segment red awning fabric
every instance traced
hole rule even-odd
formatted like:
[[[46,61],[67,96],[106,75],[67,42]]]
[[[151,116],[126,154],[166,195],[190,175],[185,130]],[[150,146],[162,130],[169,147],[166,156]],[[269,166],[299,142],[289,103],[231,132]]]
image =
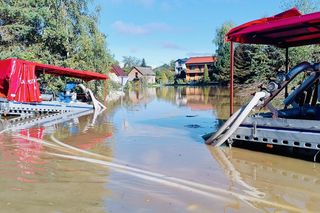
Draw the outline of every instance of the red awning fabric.
[[[261,44],[272,45],[283,48],[290,47],[313,44],[320,44],[320,12],[303,15],[295,8],[289,10],[274,16],[260,19],[248,22],[232,29],[228,32],[226,36],[226,40],[234,42],[252,44]]]
[[[75,70],[75,69],[61,67],[50,65],[31,62],[32,63],[35,65],[35,70],[38,71],[44,71],[45,74],[49,74],[61,76],[71,77],[75,78],[79,78],[86,81],[95,80],[106,80],[107,78],[108,77],[104,74],[99,73],[90,71]]]
[[[50,65],[43,64],[17,59],[8,59],[4,60],[0,60],[0,97],[6,97],[9,101],[26,102],[42,102],[40,94],[39,83],[37,77],[37,70],[45,74],[49,74],[69,77],[78,78],[82,79],[86,81],[95,80],[103,80],[107,79],[107,76],[103,74],[88,71],[84,71]]]

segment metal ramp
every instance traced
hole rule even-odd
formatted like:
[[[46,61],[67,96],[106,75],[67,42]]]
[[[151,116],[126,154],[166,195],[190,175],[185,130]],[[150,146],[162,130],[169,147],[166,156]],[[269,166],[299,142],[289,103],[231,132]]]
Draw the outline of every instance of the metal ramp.
[[[63,112],[59,113],[49,114],[39,116],[35,116],[29,115],[19,117],[8,119],[0,119],[0,133],[2,133],[6,131],[12,131],[22,129],[26,129],[36,125],[47,126],[51,126],[55,124],[61,123],[69,120],[94,113],[94,110],[86,110],[88,111],[71,112],[67,112],[67,113]]]

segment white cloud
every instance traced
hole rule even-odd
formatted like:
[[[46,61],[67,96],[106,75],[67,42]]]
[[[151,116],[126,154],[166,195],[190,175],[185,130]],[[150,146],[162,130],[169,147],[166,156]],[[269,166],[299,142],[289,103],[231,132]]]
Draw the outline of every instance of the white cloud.
[[[164,32],[172,30],[170,29],[172,28],[168,25],[164,23],[151,23],[143,25],[137,25],[133,23],[127,23],[120,20],[116,21],[112,24],[112,25],[115,30],[119,33],[123,34],[138,35],[144,35],[151,34],[157,32]]]

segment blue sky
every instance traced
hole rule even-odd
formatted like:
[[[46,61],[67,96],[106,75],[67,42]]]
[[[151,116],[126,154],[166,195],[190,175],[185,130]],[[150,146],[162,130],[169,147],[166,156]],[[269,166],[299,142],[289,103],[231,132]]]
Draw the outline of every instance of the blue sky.
[[[123,56],[134,56],[141,59],[145,58],[147,64],[155,67],[176,59],[193,56],[213,55],[215,51],[215,47],[212,42],[217,27],[221,26],[224,22],[231,21],[237,25],[248,21],[266,16],[274,15],[282,11],[280,1],[276,0],[96,0],[94,3],[101,6],[100,27],[103,33],[107,35],[108,48],[118,61],[121,63]]]

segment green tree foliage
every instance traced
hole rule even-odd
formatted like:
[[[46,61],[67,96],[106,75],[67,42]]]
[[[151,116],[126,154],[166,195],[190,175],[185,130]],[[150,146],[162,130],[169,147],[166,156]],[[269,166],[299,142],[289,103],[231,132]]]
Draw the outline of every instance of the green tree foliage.
[[[170,65],[166,64],[164,64],[160,66],[155,68],[154,70],[155,72],[160,71],[161,72],[165,70],[171,70],[171,69]]]
[[[170,70],[173,71],[175,70],[175,60],[171,60],[169,63]]]
[[[162,70],[156,69],[155,68],[156,77],[156,81],[159,83],[173,83],[174,81],[174,72],[170,70],[166,69],[160,69]],[[166,81],[163,81],[164,80]]]
[[[232,28],[233,24],[231,23],[224,23],[223,25],[216,30],[216,35],[214,41],[215,44],[217,48],[216,53],[218,60],[216,64],[216,69],[213,75],[214,79],[222,83],[227,83],[229,79],[230,63],[230,43],[226,42],[225,40],[225,36],[228,31]]]
[[[168,79],[165,72],[161,72],[161,83],[164,84],[168,83]]]
[[[283,68],[284,68],[285,59],[284,58],[284,50],[279,49],[272,46],[258,45],[238,44],[235,49],[235,82],[240,83],[249,83],[257,81],[262,81],[274,75],[275,72]]]
[[[147,67],[146,63],[144,58],[143,58],[141,63],[141,67]]]
[[[170,70],[166,70],[166,72],[165,72],[168,79],[168,83],[173,83],[174,81],[175,75],[174,71]]]
[[[206,65],[205,63],[204,72],[203,82],[207,83],[210,82],[209,74],[208,69],[207,63]]]
[[[0,58],[3,59],[13,57],[40,62],[79,69],[90,70],[105,74],[113,60],[106,47],[106,36],[98,30],[99,7],[94,11],[89,11],[88,6],[90,0],[2,0],[0,4],[0,49],[1,53]],[[94,86],[97,89],[103,85],[97,81]]]
[[[274,72],[284,67],[284,51],[280,49],[271,46],[259,45],[235,44],[234,57],[235,67],[235,71],[234,78],[236,83],[249,83],[257,81],[262,81],[275,74]],[[228,23],[221,26],[217,31],[215,42],[217,49],[216,53],[218,60],[216,66],[214,75],[215,79],[222,83],[228,83],[229,79],[230,65],[230,43],[225,42],[225,36],[228,31],[232,28],[232,24]]]
[[[156,74],[156,81],[160,83],[162,83],[162,73],[166,73],[165,74],[167,78],[167,83],[173,83],[174,81],[175,76],[174,69],[175,61],[170,61],[170,63],[168,64],[164,64],[160,66],[155,68],[154,70]]]
[[[235,49],[235,53],[234,57],[235,63],[235,81],[238,83],[247,83],[251,81],[251,79],[254,75],[254,73],[251,68],[252,68],[252,58],[255,52],[255,50],[254,46],[250,45],[238,45]]]

